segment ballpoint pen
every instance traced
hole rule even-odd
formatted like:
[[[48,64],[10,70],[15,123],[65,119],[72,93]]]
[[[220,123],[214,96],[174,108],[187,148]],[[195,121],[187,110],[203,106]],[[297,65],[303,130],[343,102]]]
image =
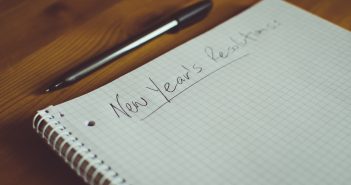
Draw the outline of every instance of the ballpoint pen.
[[[48,92],[63,88],[76,82],[87,76],[101,67],[111,62],[127,53],[132,50],[161,35],[165,33],[179,30],[183,28],[204,18],[212,7],[212,2],[209,0],[203,0],[182,10],[178,12],[172,17],[170,21],[159,25],[151,31],[144,34],[142,34],[132,41],[125,44],[114,47],[91,59],[82,63],[82,64],[63,75],[59,80],[54,82],[50,87],[45,90]]]

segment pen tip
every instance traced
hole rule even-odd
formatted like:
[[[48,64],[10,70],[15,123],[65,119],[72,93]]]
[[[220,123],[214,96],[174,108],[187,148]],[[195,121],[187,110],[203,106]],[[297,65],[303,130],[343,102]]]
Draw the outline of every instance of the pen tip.
[[[56,84],[51,86],[45,90],[45,93],[48,93],[64,87],[65,87],[65,83],[63,82],[57,82],[59,83],[54,83]]]

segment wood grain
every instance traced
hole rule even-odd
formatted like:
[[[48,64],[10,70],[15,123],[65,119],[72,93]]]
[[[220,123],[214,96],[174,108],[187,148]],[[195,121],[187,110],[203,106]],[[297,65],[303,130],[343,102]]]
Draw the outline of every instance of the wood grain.
[[[113,80],[182,43],[220,23],[252,5],[257,0],[214,0],[214,7],[209,16],[203,21],[178,33],[165,35],[153,41],[122,58],[118,61],[98,71],[89,77],[66,89],[48,94],[41,93],[44,87],[67,70],[84,61],[84,60],[132,37],[160,19],[165,19],[174,12],[197,1],[195,0],[181,0],[173,1],[151,0],[100,0],[0,0],[0,158],[0,184],[27,184],[31,185],[46,184],[84,184],[46,145],[31,129],[31,120],[36,111],[52,104],[57,104],[88,92]],[[351,0],[289,0],[294,4],[347,29],[351,30]]]

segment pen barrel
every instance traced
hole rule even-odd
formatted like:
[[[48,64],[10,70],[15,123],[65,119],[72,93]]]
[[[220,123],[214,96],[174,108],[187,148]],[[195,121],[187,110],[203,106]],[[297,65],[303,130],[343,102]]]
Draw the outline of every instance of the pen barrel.
[[[174,29],[171,31],[177,31],[194,23],[199,21],[203,18],[208,14],[212,7],[212,1],[210,0],[203,0],[188,7],[178,12],[174,15],[174,19],[177,20],[178,24],[178,26]]]
[[[172,21],[166,23],[162,23],[161,26],[157,26],[156,28],[152,28],[151,32],[142,33],[136,37],[138,39],[128,40],[117,46],[110,49],[90,59],[74,68],[66,73],[60,80],[55,82],[50,88],[46,90],[47,92],[65,87],[78,81],[93,72],[124,55],[136,48],[157,37],[167,32],[172,32],[176,31],[196,22],[205,17],[212,7],[212,2],[209,0],[205,0],[199,2],[184,9],[179,12],[173,16]]]

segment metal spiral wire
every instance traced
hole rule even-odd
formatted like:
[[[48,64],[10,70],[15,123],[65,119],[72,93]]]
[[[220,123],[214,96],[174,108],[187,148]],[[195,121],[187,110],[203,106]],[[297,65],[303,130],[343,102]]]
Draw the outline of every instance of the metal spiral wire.
[[[75,170],[77,174],[83,178],[86,183],[93,185],[103,185],[108,181],[110,185],[128,185],[125,179],[119,176],[119,174],[113,171],[111,167],[109,166],[95,154],[74,136],[67,129],[59,120],[54,118],[56,117],[52,114],[50,114],[48,110],[44,111],[39,111],[33,119],[33,129],[45,140],[46,140],[53,150],[57,152],[73,170]],[[82,171],[82,166],[86,160],[88,163]],[[92,168],[95,169],[91,175],[88,174]],[[74,151],[69,160],[68,156],[72,151]],[[100,174],[102,175],[98,181],[96,181]],[[62,138],[62,140],[59,144],[59,138]],[[49,128],[51,129],[46,135],[46,133]],[[78,159],[79,155],[81,157]]]

